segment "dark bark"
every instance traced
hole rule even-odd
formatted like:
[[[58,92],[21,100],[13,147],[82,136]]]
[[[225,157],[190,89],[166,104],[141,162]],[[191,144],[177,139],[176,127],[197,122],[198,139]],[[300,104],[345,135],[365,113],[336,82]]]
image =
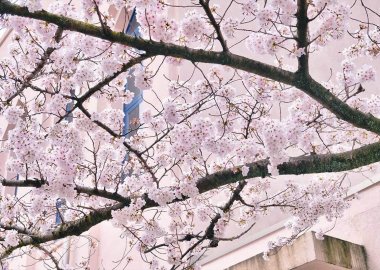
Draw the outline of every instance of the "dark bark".
[[[299,57],[298,58],[298,72],[305,74],[309,74],[309,70],[308,59],[309,59],[308,50],[307,45],[308,47],[308,24],[309,20],[307,16],[308,5],[309,5],[307,0],[297,0],[297,11],[296,15],[297,19],[297,46],[298,48],[302,48],[305,50],[305,54]]]

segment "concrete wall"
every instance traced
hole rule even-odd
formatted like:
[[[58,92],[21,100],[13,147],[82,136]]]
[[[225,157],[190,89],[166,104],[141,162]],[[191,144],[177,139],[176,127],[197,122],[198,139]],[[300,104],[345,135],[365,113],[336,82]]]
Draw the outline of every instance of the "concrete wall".
[[[368,270],[380,270],[380,262],[379,258],[380,242],[379,230],[380,226],[380,182],[370,182],[364,182],[353,188],[355,192],[362,188],[359,192],[360,199],[353,201],[351,207],[345,213],[344,217],[338,220],[332,230],[327,233],[327,235],[360,245],[365,248]],[[281,226],[286,220],[281,221],[277,226],[268,227],[267,231],[255,231],[250,235],[250,239],[241,239],[241,246],[232,250],[226,247],[217,251],[218,255],[210,255],[203,260],[203,265],[202,270],[218,270],[225,269],[255,256],[265,250],[268,241],[275,240],[277,236],[282,236],[287,234],[286,230]],[[289,254],[289,261],[297,260],[294,258],[305,254]],[[318,226],[329,228],[327,222],[322,221]],[[303,251],[308,253],[308,250]]]

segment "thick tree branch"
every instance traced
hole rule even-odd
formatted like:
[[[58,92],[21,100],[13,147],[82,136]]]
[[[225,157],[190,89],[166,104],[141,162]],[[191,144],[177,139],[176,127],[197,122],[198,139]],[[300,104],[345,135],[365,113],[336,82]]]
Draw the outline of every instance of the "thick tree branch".
[[[130,204],[131,200],[130,198],[123,197],[123,196],[115,192],[110,192],[104,189],[100,189],[87,187],[83,186],[76,186],[75,189],[78,193],[86,194],[90,196],[97,196],[105,198],[112,200],[128,205]]]
[[[316,155],[295,158],[278,166],[279,175],[293,175],[308,174],[328,172],[337,172],[350,170],[371,164],[380,161],[380,143],[376,143],[353,150],[337,154]],[[0,256],[2,258],[8,255],[16,249],[25,246],[39,244],[64,238],[68,236],[76,235],[80,235],[101,222],[112,218],[112,211],[119,210],[130,205],[132,198],[124,197],[119,194],[106,191],[107,190],[98,190],[85,187],[76,187],[77,191],[85,194],[104,197],[119,202],[111,206],[95,210],[80,219],[62,224],[54,230],[42,235],[29,235],[29,239],[23,241],[18,245]],[[198,180],[197,185],[200,193],[204,193],[227,184],[235,183],[249,178],[269,176],[268,167],[269,163],[266,159],[248,165],[250,169],[247,176],[243,176],[238,168],[231,169],[218,172],[205,177]],[[147,194],[143,194],[142,198],[146,203],[142,210],[159,206],[156,202],[148,198]],[[188,199],[184,197],[176,200],[172,202]],[[23,230],[23,234],[28,233]]]
[[[351,170],[372,164],[380,161],[380,142],[370,144],[350,151],[334,154],[314,155],[292,158],[287,162],[282,163],[277,167],[280,175],[293,175],[310,174],[330,172],[339,172]],[[250,168],[247,176],[242,175],[239,168],[226,169],[209,175],[198,180],[197,187],[200,193],[206,192],[224,185],[233,183],[250,178],[271,176],[268,171],[269,160],[262,160],[246,165]],[[116,193],[109,192],[104,190],[97,190],[85,187],[77,186],[76,189],[79,193],[85,193],[89,195],[93,195],[105,197],[125,204],[129,204],[131,198],[126,198]],[[3,186],[36,187],[41,187],[41,180],[23,180],[19,181],[13,180],[4,180],[1,181]],[[158,205],[149,201],[149,206],[156,206]]]
[[[309,69],[308,62],[308,54],[307,50],[308,40],[308,24],[309,20],[307,16],[308,5],[309,5],[307,0],[297,0],[297,11],[296,15],[297,19],[297,45],[298,49],[304,49],[305,54],[298,57],[298,72],[300,72],[304,74],[308,74]]]
[[[380,119],[377,118],[370,114],[367,114],[360,111],[351,107],[346,103],[335,96],[330,92],[323,86],[308,75],[304,75],[300,74],[297,79],[294,85],[295,86],[303,91],[317,101],[334,114],[339,118],[351,124],[356,127],[364,129],[375,133],[380,135]]]
[[[212,63],[226,65],[251,72],[264,77],[272,76],[269,78],[282,82],[287,83],[292,76],[293,73],[278,68],[258,61],[224,52],[218,52],[193,49],[168,43],[158,42],[150,40],[146,40],[128,35],[121,32],[110,31],[105,34],[102,28],[95,25],[66,17],[53,14],[45,11],[29,12],[27,8],[13,4],[6,0],[0,0],[0,14],[6,14],[20,16],[45,21],[56,25],[65,30],[73,31],[112,42],[136,48],[136,49],[145,51],[151,55],[162,55],[182,58],[190,61],[197,62]]]
[[[339,172],[346,171],[362,167],[380,161],[380,142],[364,146],[354,150],[335,154],[314,155],[294,158],[277,166],[280,175],[293,175],[310,174],[330,172]],[[246,179],[257,177],[265,177],[270,175],[268,171],[269,160],[262,160],[248,165],[249,169],[248,175],[244,177],[238,168],[230,169],[211,174],[199,180],[197,184],[198,189],[202,192],[208,191],[220,187],[224,185],[234,183]]]
[[[195,62],[211,63],[225,65],[245,71],[296,87],[304,92],[319,102],[329,110],[340,118],[357,127],[380,134],[380,120],[368,114],[364,113],[352,108],[332,94],[330,91],[315,81],[309,76],[299,72],[294,73],[257,61],[227,52],[220,52],[199,50],[167,43],[152,41],[130,36],[120,32],[108,31],[105,33],[102,28],[91,24],[50,13],[45,11],[29,12],[27,8],[16,5],[4,0],[0,0],[0,14],[5,14],[14,15],[41,20],[57,25],[63,29],[77,32],[102,39],[132,47],[145,51],[151,55],[160,55],[176,57]]]
[[[84,217],[74,221],[70,222],[63,223],[57,228],[51,231],[44,234],[26,234],[30,236],[20,241],[18,245],[6,250],[4,253],[0,254],[0,259],[5,258],[15,250],[24,246],[40,244],[74,235],[78,236],[84,232],[88,231],[92,227],[98,224],[103,221],[108,220],[112,218],[112,211],[120,209],[128,205],[122,203],[118,203],[112,206],[99,209],[90,213]]]
[[[44,179],[35,179],[17,180],[11,180],[3,179],[2,178],[1,183],[3,186],[16,187],[34,187],[38,188],[47,183]]]

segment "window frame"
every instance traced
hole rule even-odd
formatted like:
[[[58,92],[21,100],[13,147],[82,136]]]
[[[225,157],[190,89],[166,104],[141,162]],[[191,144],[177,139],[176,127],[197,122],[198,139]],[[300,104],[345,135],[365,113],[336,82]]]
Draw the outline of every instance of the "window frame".
[[[130,103],[126,104],[123,104],[123,110],[124,114],[123,123],[123,132],[124,136],[128,138],[134,133],[131,127],[131,120],[132,120],[130,116],[133,111],[138,110],[137,114],[141,113],[140,112],[139,107],[143,100],[143,95],[142,91],[135,86],[134,78],[128,77],[125,86],[125,90],[133,91],[135,95]],[[124,33],[128,35],[133,35],[136,37],[140,37],[139,25],[136,19],[136,7],[133,10],[127,26]],[[130,72],[130,75],[133,77],[132,72]]]

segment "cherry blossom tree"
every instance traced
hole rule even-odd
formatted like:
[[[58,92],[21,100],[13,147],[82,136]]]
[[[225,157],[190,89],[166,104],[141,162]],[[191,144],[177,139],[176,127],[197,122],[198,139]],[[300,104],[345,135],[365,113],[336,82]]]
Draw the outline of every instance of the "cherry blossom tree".
[[[85,269],[87,261],[80,266],[62,265],[56,243],[70,236],[77,237],[103,221],[109,221],[130,239],[130,248],[139,253],[149,269],[197,269],[199,259],[211,248],[216,248],[220,242],[237,239],[252,229],[258,220],[278,209],[292,216],[287,225],[291,235],[270,243],[266,252],[289,243],[324,217],[334,222],[350,204],[346,197],[349,185],[345,181],[348,171],[367,169],[380,160],[380,95],[366,96],[368,82],[376,79],[376,72],[370,61],[378,61],[380,53],[379,5],[359,1],[315,0],[231,0],[227,1],[193,0],[176,1],[140,0],[61,0],[44,7],[41,0],[0,1],[0,28],[12,29],[8,55],[0,63],[0,113],[9,128],[3,130],[1,155],[6,156],[6,173],[0,176],[2,187],[15,187],[26,192],[22,196],[9,194],[0,198],[0,262],[5,268],[11,257],[41,252],[46,254],[46,266],[58,269]],[[308,61],[343,37],[351,42],[340,49],[342,61],[340,70],[332,70],[329,79],[316,81]],[[133,79],[136,87],[156,98],[144,100],[144,111],[126,129],[122,104],[132,103],[136,93],[124,87],[128,77]],[[110,6],[117,10],[134,10],[139,27],[139,35],[114,31],[115,20],[109,11]],[[239,234],[229,235],[225,230],[234,223],[241,228]],[[163,66],[177,68],[178,74],[173,77]],[[97,102],[109,105],[96,111],[92,105]],[[352,9],[360,9],[363,17],[354,17]],[[294,175],[304,175],[303,182],[293,181]],[[275,181],[282,183],[281,188],[272,188]],[[174,20],[173,12],[184,16]],[[187,69],[193,72],[184,74],[179,71]],[[264,55],[269,62],[257,59]],[[330,60],[324,60],[328,71]]]

